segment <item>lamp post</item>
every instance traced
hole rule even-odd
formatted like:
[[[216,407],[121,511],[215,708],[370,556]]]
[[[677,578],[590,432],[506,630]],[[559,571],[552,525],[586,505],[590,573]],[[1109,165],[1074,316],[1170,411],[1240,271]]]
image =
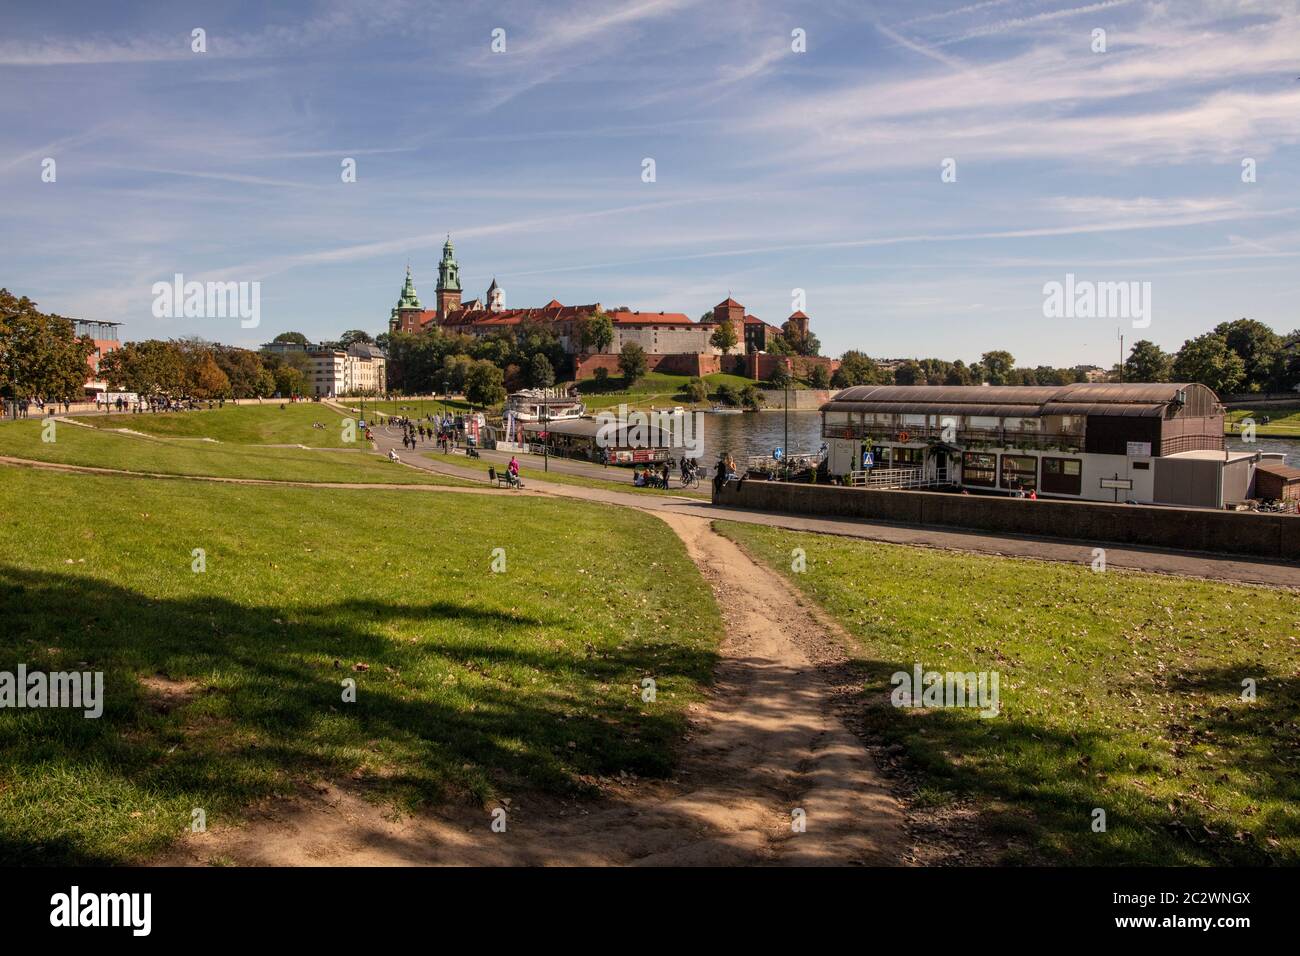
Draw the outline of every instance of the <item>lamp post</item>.
[[[784,421],[784,433],[783,456],[787,462],[790,453],[789,442],[789,402],[790,384],[793,368],[793,364],[791,359],[787,357],[785,361],[787,369],[787,374],[785,380]]]
[[[542,416],[544,428],[544,471],[549,472],[549,443],[550,439],[549,428],[549,404],[545,398],[543,398],[542,411]]]

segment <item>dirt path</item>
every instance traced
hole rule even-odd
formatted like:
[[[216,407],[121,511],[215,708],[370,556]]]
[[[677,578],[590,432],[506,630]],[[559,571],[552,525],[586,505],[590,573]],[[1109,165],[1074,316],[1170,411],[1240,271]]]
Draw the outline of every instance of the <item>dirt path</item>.
[[[506,832],[490,829],[492,807],[454,810],[399,819],[350,791],[328,786],[296,800],[274,802],[255,812],[247,826],[188,836],[158,863],[207,863],[344,865],[473,864],[599,865],[898,864],[906,847],[903,810],[885,787],[871,755],[834,714],[832,690],[836,666],[844,659],[840,644],[774,572],[757,564],[700,518],[659,513],[681,538],[714,590],[727,625],[715,687],[706,702],[692,712],[692,728],[672,781],[625,781],[594,800],[567,803],[539,797],[514,798],[506,807]],[[794,832],[795,811],[802,811],[806,830]]]

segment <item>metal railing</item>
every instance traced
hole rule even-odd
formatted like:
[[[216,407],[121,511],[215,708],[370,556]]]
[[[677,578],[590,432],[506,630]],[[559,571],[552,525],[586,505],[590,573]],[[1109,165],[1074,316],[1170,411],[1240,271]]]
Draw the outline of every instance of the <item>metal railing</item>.
[[[923,469],[874,469],[867,471],[853,471],[848,476],[848,485],[855,487],[882,489],[905,489],[943,486],[951,483],[947,469],[939,468],[934,475],[927,475]]]
[[[828,425],[823,428],[824,437],[896,442],[943,441],[973,449],[979,445],[1031,449],[1082,449],[1084,441],[1083,433],[1050,433],[1009,429],[958,428],[954,429],[921,425],[900,427],[845,425]]]

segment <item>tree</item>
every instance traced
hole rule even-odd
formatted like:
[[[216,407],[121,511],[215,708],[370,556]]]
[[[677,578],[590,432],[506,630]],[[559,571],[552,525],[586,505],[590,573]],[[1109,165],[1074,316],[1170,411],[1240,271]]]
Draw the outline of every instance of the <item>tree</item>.
[[[231,393],[231,384],[228,377],[217,364],[210,352],[205,352],[195,358],[187,370],[187,384],[189,395],[198,399],[213,399],[229,397]]]
[[[793,381],[793,377],[787,367],[785,361],[779,361],[769,376],[769,381],[773,388],[783,389],[790,385]]]
[[[528,379],[531,386],[535,388],[549,388],[555,383],[555,373],[547,357],[543,353],[538,353],[532,357],[529,364]]]
[[[1135,342],[1129,354],[1124,372],[1124,379],[1135,382],[1168,382],[1172,371],[1172,357],[1166,353],[1151,341],[1143,339]]]
[[[739,402],[746,408],[756,411],[765,400],[756,385],[752,383],[747,383],[739,394]]]
[[[609,370],[603,366],[598,366],[593,373],[594,384],[597,391],[603,392],[609,388]]]
[[[272,341],[275,343],[291,343],[305,346],[309,344],[307,337],[302,333],[294,331],[289,331],[278,334]]]
[[[363,330],[355,329],[344,332],[339,339],[339,344],[342,348],[346,349],[353,344],[358,343],[374,345],[376,340],[368,333]]]
[[[894,384],[908,386],[922,384],[926,384],[925,372],[917,361],[909,359],[901,364],[894,372]]]
[[[1279,391],[1290,391],[1300,388],[1300,329],[1293,331],[1284,338],[1275,363],[1275,371],[1274,380]]]
[[[281,397],[287,398],[292,395],[304,393],[306,386],[306,378],[302,371],[291,365],[284,364],[279,366],[274,373],[275,389]]]
[[[101,373],[114,389],[133,391],[145,396],[156,395],[178,397],[184,394],[186,387],[186,362],[180,346],[176,343],[152,339],[136,343],[129,343],[105,356],[100,363]]]
[[[602,312],[584,318],[580,325],[580,344],[583,352],[604,352],[611,344],[613,340],[613,324],[610,316]]]
[[[825,365],[819,363],[812,366],[809,372],[808,379],[809,386],[814,389],[821,390],[829,388],[830,384],[830,375]]]
[[[985,379],[993,386],[1007,384],[1012,370],[1015,366],[1014,357],[1008,352],[1004,350],[996,350],[984,353],[981,357],[980,364],[983,370]]]
[[[791,356],[798,354],[793,346],[789,342],[784,334],[780,335],[774,335],[770,337],[766,344],[766,351],[770,354],[786,356]]]
[[[229,381],[232,396],[237,399],[257,397],[271,394],[274,390],[273,377],[270,378],[270,388],[264,389],[267,380],[264,376],[265,365],[260,355],[250,350],[226,346],[214,346],[211,351],[212,357]]]
[[[820,343],[817,337],[809,331],[802,334],[788,322],[783,330],[783,337],[794,354],[805,356],[817,356],[820,352]]]
[[[960,358],[954,362],[945,375],[942,384],[950,386],[967,386],[972,384],[971,371]]]
[[[706,382],[700,377],[692,377],[685,387],[685,393],[687,400],[693,403],[701,403],[707,401],[708,397],[708,387]]]
[[[724,354],[729,353],[736,345],[738,341],[737,333],[732,322],[728,320],[720,322],[710,337],[710,343]]]
[[[471,403],[485,407],[492,406],[504,401],[506,394],[503,371],[488,360],[476,360],[468,370],[465,377],[465,396]]]
[[[842,354],[840,366],[832,376],[831,383],[834,388],[844,388],[857,385],[880,384],[883,376],[877,363],[864,353],[856,350],[849,350]]]
[[[646,374],[648,367],[646,356],[642,347],[638,343],[629,342],[624,344],[620,352],[618,364],[624,378],[625,386],[630,386],[634,384]]]
[[[1276,386],[1276,362],[1284,341],[1269,327],[1258,321],[1243,318],[1232,322],[1221,323],[1212,331],[1224,337],[1226,345],[1242,359],[1244,367],[1244,377],[1241,388],[1253,392],[1270,390]]]
[[[35,303],[25,296],[19,298],[0,288],[0,388],[13,398],[40,398],[59,402],[82,398],[89,371],[88,360],[95,348],[89,336],[76,337],[72,320],[58,315],[41,313]]]
[[[1220,395],[1230,393],[1240,387],[1245,378],[1245,364],[1240,355],[1228,347],[1225,336],[1211,332],[1185,342],[1174,359],[1173,374],[1176,380],[1186,382],[1198,382],[1207,386]]]
[[[735,406],[739,404],[740,400],[740,396],[735,387],[728,383],[724,382],[718,386],[715,394],[719,404],[727,406]]]

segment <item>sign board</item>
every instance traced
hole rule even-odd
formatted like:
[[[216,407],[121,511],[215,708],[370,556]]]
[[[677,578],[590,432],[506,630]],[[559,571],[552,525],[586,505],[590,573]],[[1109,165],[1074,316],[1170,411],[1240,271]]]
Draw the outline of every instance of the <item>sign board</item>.
[[[773,456],[774,461],[780,461],[783,456],[783,449],[779,446],[774,449]]]
[[[1132,480],[1127,478],[1111,478],[1113,479],[1100,478],[1100,488],[1127,490],[1131,490],[1133,486]]]
[[[862,454],[862,469],[869,469],[874,467],[874,454],[870,451],[864,451]]]
[[[1127,457],[1150,457],[1152,446],[1150,442],[1130,442],[1127,442]]]

